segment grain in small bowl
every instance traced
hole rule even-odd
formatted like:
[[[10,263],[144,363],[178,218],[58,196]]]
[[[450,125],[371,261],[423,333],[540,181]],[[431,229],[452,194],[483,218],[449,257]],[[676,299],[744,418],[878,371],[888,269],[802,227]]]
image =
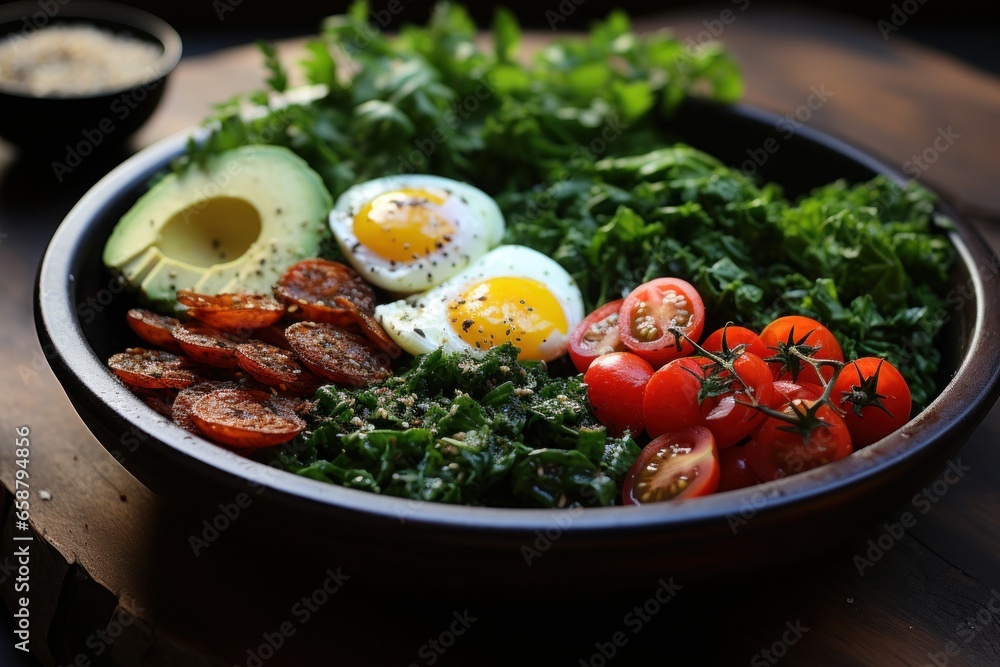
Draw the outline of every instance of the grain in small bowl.
[[[167,78],[182,56],[181,38],[169,24],[148,12],[117,3],[77,0],[47,11],[35,2],[15,2],[0,8],[0,136],[30,156],[52,159],[70,169],[96,151],[123,142],[147,121],[162,97]]]

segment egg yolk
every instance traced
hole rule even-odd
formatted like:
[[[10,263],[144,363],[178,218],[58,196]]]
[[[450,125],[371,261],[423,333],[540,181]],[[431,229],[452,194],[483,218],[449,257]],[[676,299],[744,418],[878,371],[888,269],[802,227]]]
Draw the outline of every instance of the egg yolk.
[[[509,341],[520,349],[519,360],[546,360],[545,348],[552,346],[553,337],[567,334],[569,326],[561,304],[545,284],[533,279],[521,277],[495,277],[473,284],[448,304],[451,326],[461,339],[471,347],[485,350]]]
[[[354,217],[353,229],[358,242],[381,257],[394,262],[408,262],[425,257],[448,243],[455,232],[455,224],[440,210],[447,197],[424,189],[401,189],[380,195],[364,205]]]

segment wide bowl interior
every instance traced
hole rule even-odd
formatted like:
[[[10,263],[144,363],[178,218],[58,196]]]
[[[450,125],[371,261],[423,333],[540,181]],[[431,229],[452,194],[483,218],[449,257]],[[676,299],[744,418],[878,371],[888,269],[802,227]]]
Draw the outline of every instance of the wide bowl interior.
[[[189,506],[210,508],[250,489],[256,501],[238,527],[245,538],[274,548],[295,549],[300,557],[342,563],[383,583],[422,582],[449,589],[516,592],[539,586],[573,591],[585,576],[589,586],[611,590],[646,586],[666,575],[691,578],[716,577],[801,559],[825,549],[890,513],[942,468],[992,406],[997,396],[1000,352],[986,344],[990,333],[1000,330],[1000,293],[988,281],[997,274],[997,259],[974,230],[943,202],[940,209],[958,224],[950,237],[960,252],[951,280],[973,297],[955,301],[947,326],[938,398],[901,431],[842,461],[777,482],[670,505],[602,508],[576,511],[455,507],[385,497],[305,479],[243,458],[190,434],[153,412],[113,379],[102,360],[136,341],[123,321],[131,301],[100,265],[101,250],[112,226],[146,188],[149,180],[183,150],[186,136],[176,136],[144,150],[107,176],[80,201],[55,233],[39,273],[35,320],[48,359],[80,414],[102,444],[140,481],[164,496]],[[692,101],[686,104],[672,124],[686,141],[738,167],[753,150],[773,139],[778,147],[759,168],[762,177],[783,184],[791,196],[840,177],[857,182],[881,172],[901,181],[903,176],[876,158],[805,127],[788,138],[777,124],[778,117],[760,110]],[[593,576],[613,569],[614,577]]]

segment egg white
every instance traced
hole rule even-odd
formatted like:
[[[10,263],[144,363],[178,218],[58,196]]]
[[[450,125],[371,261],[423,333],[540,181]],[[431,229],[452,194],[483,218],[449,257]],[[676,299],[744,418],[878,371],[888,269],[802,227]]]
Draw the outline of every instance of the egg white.
[[[469,286],[488,278],[505,277],[521,277],[533,279],[547,286],[562,308],[568,327],[565,335],[551,335],[541,350],[544,360],[550,361],[565,353],[570,333],[584,317],[584,307],[581,292],[573,279],[564,268],[548,256],[528,247],[502,244],[449,279],[425,292],[375,307],[375,318],[402,349],[414,355],[432,352],[440,346],[447,352],[467,351],[481,357],[486,352],[469,345],[452,329],[449,305],[453,300],[466,292]]]
[[[433,175],[409,174],[384,177],[355,185],[345,191],[336,201],[329,217],[330,227],[343,253],[352,266],[369,282],[390,292],[401,295],[421,292],[455,275],[500,242],[505,232],[505,224],[502,212],[494,200],[484,192],[466,183]],[[439,211],[451,222],[455,229],[448,242],[426,256],[403,262],[389,260],[361,244],[354,232],[354,216],[367,204],[382,194],[405,189],[430,190],[447,198]]]

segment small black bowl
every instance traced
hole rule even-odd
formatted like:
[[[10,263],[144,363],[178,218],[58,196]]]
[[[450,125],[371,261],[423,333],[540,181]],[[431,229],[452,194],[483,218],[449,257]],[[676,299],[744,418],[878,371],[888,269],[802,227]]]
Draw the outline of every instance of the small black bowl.
[[[113,89],[89,96],[37,97],[0,87],[0,137],[21,148],[24,153],[45,159],[63,157],[69,162],[85,158],[92,153],[123,142],[148,120],[160,101],[169,75],[180,60],[182,49],[181,37],[169,24],[148,12],[121,4],[91,0],[75,0],[52,10],[44,10],[39,2],[17,2],[0,7],[0,41],[18,35],[23,37],[55,25],[89,25],[150,42],[162,49],[161,55],[150,67],[146,80],[136,85]]]
[[[536,595],[540,592],[574,595],[647,590],[662,578],[715,579],[804,560],[883,520],[943,469],[994,404],[1000,389],[1000,293],[995,284],[999,261],[978,233],[943,201],[938,209],[956,222],[949,237],[959,253],[951,277],[955,290],[944,340],[939,395],[900,431],[840,461],[767,484],[673,503],[579,510],[523,509],[454,506],[388,497],[308,479],[247,459],[188,432],[153,411],[115,379],[104,361],[132,340],[123,316],[132,302],[101,267],[101,250],[112,228],[156,174],[183,152],[187,138],[183,133],[143,150],[107,175],[73,209],[54,234],[39,271],[35,314],[37,331],[50,364],[81,417],[106,449],[142,482],[161,495],[210,518],[241,492],[253,497],[253,505],[232,528],[252,543],[247,552],[279,551],[282,563],[333,562],[374,582],[403,588],[426,587],[435,595]],[[748,107],[693,103],[683,107],[674,127],[687,142],[739,167],[750,147],[777,145],[760,172],[765,179],[784,185],[790,197],[839,178],[857,182],[882,174],[901,182],[905,176],[878,159],[808,127],[781,137],[779,116]]]

